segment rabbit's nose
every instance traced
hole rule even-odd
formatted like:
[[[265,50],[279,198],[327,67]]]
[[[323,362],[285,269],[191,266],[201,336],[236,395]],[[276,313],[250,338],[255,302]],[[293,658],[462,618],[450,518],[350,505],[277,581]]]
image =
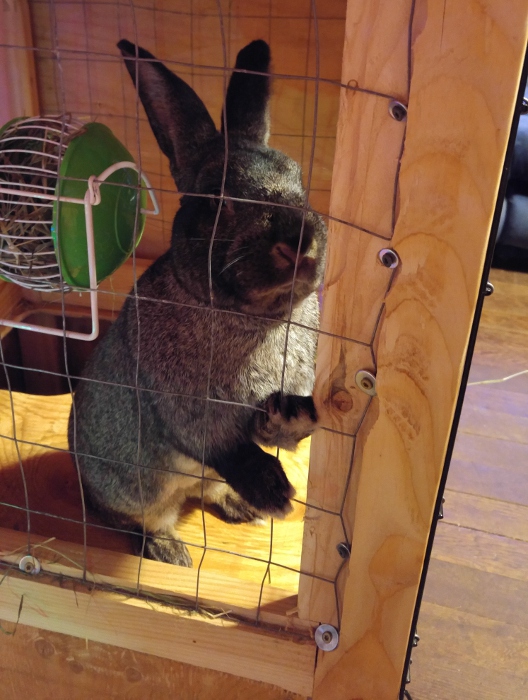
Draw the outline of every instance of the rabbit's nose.
[[[299,265],[305,255],[296,249],[294,249],[286,243],[279,242],[274,245],[271,252],[273,258],[276,266],[280,269],[294,268],[297,258]]]

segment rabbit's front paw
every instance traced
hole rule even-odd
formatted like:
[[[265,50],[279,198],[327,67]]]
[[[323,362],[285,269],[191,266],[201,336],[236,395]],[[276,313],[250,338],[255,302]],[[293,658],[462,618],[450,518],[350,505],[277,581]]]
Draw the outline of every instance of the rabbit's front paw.
[[[220,455],[212,456],[211,464],[216,470],[227,482],[249,505],[261,513],[281,517],[292,511],[290,499],[295,495],[295,491],[289,481],[278,458],[266,452],[254,442],[240,444],[233,449]]]
[[[265,524],[261,514],[242,498],[231,489],[231,493],[225,493],[221,498],[216,500],[213,504],[216,511],[221,519],[229,523],[244,523]]]
[[[279,392],[275,392],[269,396],[256,413],[254,422],[255,440],[269,446],[273,445],[294,451],[299,441],[311,435],[317,427],[317,413],[312,396],[283,395]]]
[[[277,517],[283,517],[292,511],[290,500],[295,494],[295,490],[289,482],[280,462],[276,457],[260,450],[260,454],[254,454],[250,464],[241,472],[238,485],[235,489],[250,505],[259,511]]]
[[[171,535],[164,533],[159,533],[159,537],[153,536],[148,536],[145,543],[144,556],[147,558],[175,565],[187,567],[192,567],[192,559],[184,543],[180,540],[174,539]]]

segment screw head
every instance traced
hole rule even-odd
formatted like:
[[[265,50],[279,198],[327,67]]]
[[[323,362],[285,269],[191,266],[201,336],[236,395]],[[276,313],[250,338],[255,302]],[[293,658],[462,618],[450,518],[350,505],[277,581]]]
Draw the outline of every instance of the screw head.
[[[25,573],[33,575],[40,573],[41,568],[40,563],[37,558],[30,555],[25,555],[19,562],[19,569]]]
[[[314,637],[317,645],[322,651],[332,651],[338,646],[339,640],[339,634],[334,626],[327,624],[321,624],[315,631]]]
[[[355,378],[356,384],[362,391],[368,395],[372,396],[376,396],[376,379],[375,375],[370,372],[366,370],[359,370],[356,374]]]
[[[407,117],[407,107],[402,103],[396,100],[392,100],[389,104],[389,113],[393,119],[400,122],[405,121]]]
[[[399,264],[400,260],[398,254],[393,249],[385,248],[380,250],[378,254],[378,258],[384,267],[391,269],[396,268]]]
[[[494,285],[490,282],[488,281],[486,284],[485,292],[485,296],[489,296],[493,294],[494,290]]]
[[[341,542],[336,545],[336,548],[339,554],[343,559],[347,559],[350,557],[351,551],[350,545],[346,542]]]

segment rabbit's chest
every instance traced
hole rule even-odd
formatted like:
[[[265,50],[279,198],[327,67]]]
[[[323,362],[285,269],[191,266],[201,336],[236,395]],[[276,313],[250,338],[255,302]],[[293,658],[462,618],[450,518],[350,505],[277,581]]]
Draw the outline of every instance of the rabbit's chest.
[[[316,333],[290,325],[288,333],[285,324],[261,334],[242,333],[234,344],[237,350],[218,358],[225,368],[233,392],[238,400],[250,403],[257,403],[265,399],[272,393],[282,389],[286,393],[305,395],[311,394],[314,380],[314,362],[316,342]]]

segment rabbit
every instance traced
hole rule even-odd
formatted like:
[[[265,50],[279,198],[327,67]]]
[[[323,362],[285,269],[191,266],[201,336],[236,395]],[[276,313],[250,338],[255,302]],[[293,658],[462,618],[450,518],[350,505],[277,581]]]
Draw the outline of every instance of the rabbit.
[[[76,388],[69,423],[69,446],[76,459],[86,500],[109,525],[127,528],[148,558],[183,566],[192,566],[191,558],[175,527],[184,500],[198,496],[228,522],[256,522],[267,516],[281,517],[291,511],[294,492],[277,457],[263,450],[261,445],[292,449],[317,427],[317,413],[312,396],[319,309],[317,292],[325,265],[326,227],[322,217],[307,207],[299,165],[281,152],[268,147],[270,76],[270,51],[267,42],[255,40],[240,51],[227,90],[220,132],[195,91],[145,50],[123,39],[118,44],[160,148],[169,160],[171,173],[182,198],[173,223],[170,249],[158,258],[137,281],[137,293],[128,297],[118,317],[91,356]]]

